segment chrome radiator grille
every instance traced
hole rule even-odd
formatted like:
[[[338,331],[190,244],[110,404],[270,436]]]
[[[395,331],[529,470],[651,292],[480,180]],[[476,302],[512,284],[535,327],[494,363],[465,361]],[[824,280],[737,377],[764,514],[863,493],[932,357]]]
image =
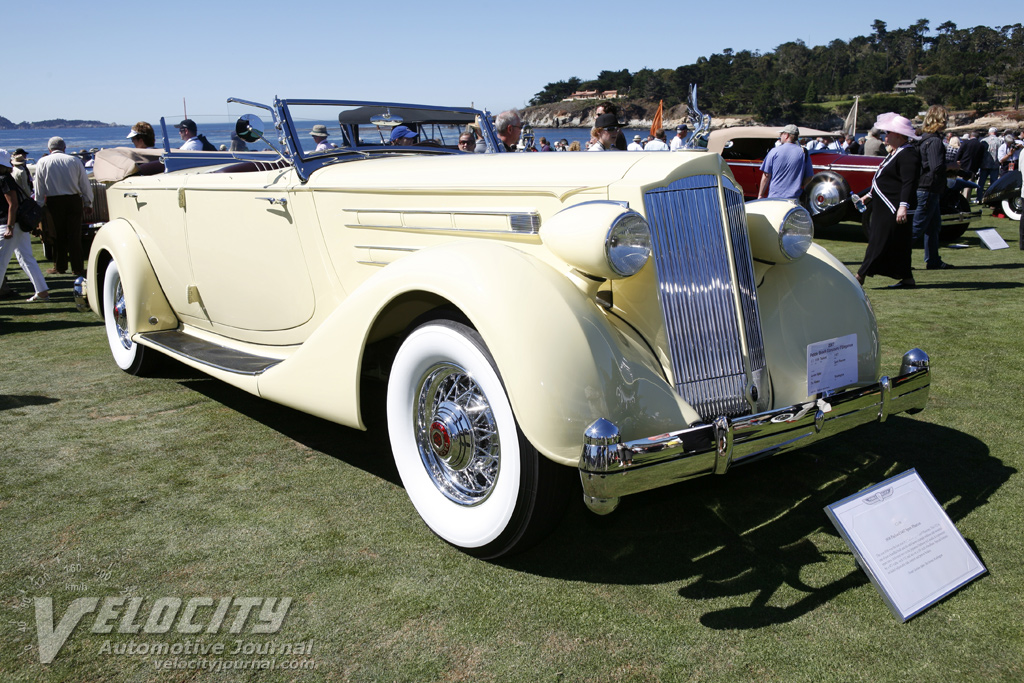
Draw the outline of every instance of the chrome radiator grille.
[[[649,191],[645,196],[646,215],[651,226],[653,254],[659,285],[659,294],[668,336],[675,389],[707,422],[720,415],[735,416],[751,413],[750,400],[767,399],[767,387],[763,387],[765,360],[742,192],[728,179],[723,177],[725,204],[724,215],[719,196],[718,176],[702,175],[681,179],[666,187]],[[744,350],[748,356],[753,379],[749,380],[744,367]]]

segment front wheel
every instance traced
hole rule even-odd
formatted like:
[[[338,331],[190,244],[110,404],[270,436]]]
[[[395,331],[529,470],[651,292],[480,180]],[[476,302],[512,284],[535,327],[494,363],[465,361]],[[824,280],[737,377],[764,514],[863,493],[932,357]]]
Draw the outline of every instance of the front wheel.
[[[1006,217],[1014,221],[1021,221],[1022,209],[1024,207],[1024,197],[1016,196],[1016,197],[1002,200],[1002,209]]]
[[[128,310],[126,305],[120,273],[116,261],[111,260],[105,271],[102,289],[102,310],[109,348],[116,363],[122,370],[134,375],[145,375],[151,371],[156,360],[154,352],[132,341],[128,325]]]
[[[437,320],[417,327],[402,343],[392,367],[387,390],[387,415],[391,445],[399,474],[410,500],[428,527],[445,541],[474,556],[490,559],[524,549],[543,536],[558,519],[565,491],[559,489],[567,469],[549,462],[530,445],[519,428],[494,361],[478,333],[467,325],[447,320]]]

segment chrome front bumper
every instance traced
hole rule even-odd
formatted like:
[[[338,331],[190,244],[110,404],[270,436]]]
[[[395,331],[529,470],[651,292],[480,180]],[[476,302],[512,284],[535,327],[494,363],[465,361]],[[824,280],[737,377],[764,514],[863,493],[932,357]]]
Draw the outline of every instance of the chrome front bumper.
[[[884,376],[875,384],[830,395],[814,401],[733,419],[721,417],[708,424],[622,443],[616,425],[602,418],[594,422],[585,432],[585,443],[579,464],[585,502],[597,514],[607,514],[614,510],[621,497],[711,473],[724,474],[734,464],[741,464],[801,447],[869,422],[884,421],[888,415],[904,412],[917,413],[927,405],[930,383],[929,357],[922,350],[914,349],[904,354],[899,375],[892,379]]]
[[[969,211],[963,212],[949,213],[941,214],[941,226],[965,223],[981,217],[981,212],[980,208],[974,208]]]

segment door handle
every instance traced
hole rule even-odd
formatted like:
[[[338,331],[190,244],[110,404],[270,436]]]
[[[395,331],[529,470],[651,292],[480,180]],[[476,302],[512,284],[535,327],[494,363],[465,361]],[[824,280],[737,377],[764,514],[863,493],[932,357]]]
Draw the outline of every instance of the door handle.
[[[280,204],[283,208],[287,203],[287,198],[265,197],[256,197],[259,199],[267,201],[272,205]]]

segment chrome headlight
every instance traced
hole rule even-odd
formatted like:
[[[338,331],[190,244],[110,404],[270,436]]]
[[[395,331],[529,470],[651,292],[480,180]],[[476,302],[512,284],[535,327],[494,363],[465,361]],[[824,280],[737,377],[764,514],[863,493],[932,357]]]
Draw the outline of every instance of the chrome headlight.
[[[649,226],[644,217],[621,202],[601,200],[575,205],[561,211],[543,223],[540,229],[540,235],[545,245],[556,255],[577,270],[594,278],[607,279],[618,279],[632,276],[639,272],[650,259],[651,243]]]
[[[650,258],[651,252],[651,242],[649,225],[643,217],[634,211],[627,211],[618,217],[609,230],[605,245],[608,262],[614,271],[622,277],[629,277],[640,271]]]
[[[814,233],[813,222],[808,211],[801,206],[797,206],[790,210],[786,215],[779,230],[779,244],[780,250],[789,260],[795,260],[803,256],[809,249],[813,240]]]

